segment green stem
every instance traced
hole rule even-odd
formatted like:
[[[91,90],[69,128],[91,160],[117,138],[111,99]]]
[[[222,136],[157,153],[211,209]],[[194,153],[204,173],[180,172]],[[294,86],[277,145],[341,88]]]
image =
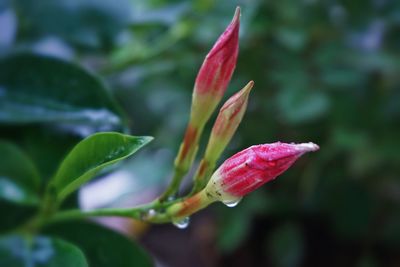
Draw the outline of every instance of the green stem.
[[[216,161],[212,161],[204,157],[201,161],[200,163],[193,179],[194,183],[192,190],[188,196],[192,196],[202,190],[206,185],[210,178],[212,174],[212,171],[215,169]]]
[[[51,185],[46,188],[45,193],[40,206],[37,214],[30,220],[21,227],[17,228],[16,232],[17,231],[27,232],[30,233],[34,233],[38,232],[41,226],[45,222],[51,218],[56,213],[59,206],[59,202],[57,199],[56,194],[53,187]]]
[[[107,216],[122,217],[127,217],[135,219],[142,219],[145,213],[145,209],[140,208],[114,209],[98,209],[94,210],[84,211],[78,209],[62,211],[56,214],[47,221],[47,223],[54,223],[62,221],[81,219],[89,217],[103,217]]]
[[[164,223],[172,220],[163,212],[160,213],[155,210],[174,204],[169,202],[168,205],[161,205],[157,200],[148,204],[132,208],[112,208],[100,209],[85,211],[79,210],[79,209],[63,211],[57,213],[46,222],[46,224],[54,223],[62,221],[67,221],[71,220],[82,219],[90,217],[123,217],[145,221],[153,223]],[[154,213],[150,213],[148,212],[154,208]]]
[[[174,162],[174,174],[172,179],[170,183],[165,191],[159,198],[160,202],[166,201],[169,197],[177,195],[178,190],[183,178],[191,168],[193,164],[195,157],[197,153],[199,141],[203,131],[204,123],[199,125],[193,125],[189,122],[188,126],[186,130],[185,136]]]
[[[178,199],[170,202],[161,203],[157,200],[150,203],[144,205],[131,208],[112,208],[98,209],[87,211],[83,211],[79,209],[61,211],[55,214],[50,218],[49,218],[41,224],[49,224],[64,221],[80,219],[91,217],[123,217],[145,221],[153,223],[164,223],[172,221],[172,219],[169,215],[164,212],[168,207],[182,200],[183,199]],[[149,211],[154,210],[154,213]]]
[[[16,230],[18,232],[23,232],[34,233],[44,226],[50,224],[65,221],[76,220],[94,217],[105,217],[109,216],[116,217],[123,217],[140,220],[152,223],[165,223],[173,221],[173,218],[165,212],[169,207],[184,199],[175,199],[177,200],[161,203],[157,200],[147,204],[131,208],[112,208],[98,209],[87,211],[76,209],[53,212],[49,214],[44,212],[39,212],[37,216],[21,227]],[[150,211],[154,209],[154,213]]]

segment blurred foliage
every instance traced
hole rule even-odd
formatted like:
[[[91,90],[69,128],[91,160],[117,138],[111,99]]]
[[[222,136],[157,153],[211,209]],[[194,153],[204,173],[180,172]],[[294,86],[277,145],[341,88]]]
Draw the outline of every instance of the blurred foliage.
[[[148,267],[153,266],[152,261],[142,248],[125,237],[111,230],[93,223],[85,222],[73,222],[71,223],[61,223],[53,225],[45,229],[45,232],[64,239],[77,245],[81,248],[88,260],[89,266],[113,266],[124,267],[139,266]]]
[[[149,163],[162,149],[168,149],[170,154],[174,154],[181,139],[188,115],[194,78],[207,51],[229,21],[237,4],[242,7],[242,18],[239,61],[226,98],[250,80],[255,81],[248,112],[224,157],[253,144],[280,141],[294,142],[313,141],[320,145],[320,151],[301,160],[286,174],[247,198],[236,209],[215,206],[219,226],[217,248],[223,256],[217,265],[241,266],[240,256],[256,265],[269,264],[273,266],[398,266],[400,262],[400,153],[400,2],[393,0],[344,1],[292,0],[271,1],[259,0],[224,1],[109,0],[95,1],[91,0],[29,1],[0,1],[0,120],[0,138],[12,142],[24,159],[32,160],[46,179],[53,174],[57,165],[74,142],[91,133],[101,130],[105,126],[84,128],[99,122],[92,116],[84,116],[79,109],[103,108],[107,115],[117,113],[122,122],[110,126],[122,129],[128,126],[135,135],[151,135],[156,137],[151,150],[146,155]],[[101,75],[106,81],[107,87],[90,78],[87,82],[100,86],[99,94],[110,93],[112,103],[99,105],[88,84],[74,85],[76,63]],[[29,120],[6,120],[14,109],[12,105],[38,105],[45,110],[43,115]],[[10,54],[34,52],[29,62],[35,75],[24,72],[25,63],[9,62]],[[27,215],[27,207],[7,208],[17,204],[1,201],[0,208],[13,211],[7,217]],[[44,103],[14,93],[34,89],[48,98]],[[156,173],[157,167],[172,163],[171,157],[157,157],[152,165]],[[61,88],[51,86],[55,79],[55,68],[66,68],[57,74],[66,84]],[[34,84],[35,77],[43,77],[44,84]],[[24,76],[29,85],[14,82]],[[63,104],[72,95],[78,102]],[[69,105],[89,100],[82,94],[90,94],[89,101],[79,105]],[[28,163],[19,171],[32,171]],[[159,187],[168,181],[160,178]],[[41,64],[55,65],[41,68]],[[168,171],[159,177],[168,177]]]
[[[53,267],[62,266],[69,266],[86,267],[88,264],[81,250],[75,246],[65,241],[57,239],[42,236],[36,237],[32,240],[32,238],[14,235],[11,235],[0,238],[0,263],[4,266],[49,266]]]
[[[39,201],[40,179],[38,172],[33,164],[19,148],[8,142],[4,141],[0,141],[0,154],[5,156],[4,157],[0,164],[0,172],[2,176],[0,180],[0,197],[9,201],[12,202],[36,205]],[[5,179],[5,177],[12,178],[10,179]]]

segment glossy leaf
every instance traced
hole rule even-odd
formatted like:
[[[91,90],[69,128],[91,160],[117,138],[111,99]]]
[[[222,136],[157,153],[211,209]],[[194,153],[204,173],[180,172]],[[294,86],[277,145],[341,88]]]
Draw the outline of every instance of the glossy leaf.
[[[0,104],[1,108],[0,115],[0,123],[15,124],[38,123],[52,123],[64,125],[72,124],[81,126],[80,132],[87,132],[87,128],[91,126],[97,129],[118,129],[124,122],[119,108],[100,80],[85,70],[73,64],[59,59],[31,54],[18,54],[0,60]]]
[[[87,267],[88,265],[84,255],[78,247],[60,239],[58,239],[41,236],[31,238],[14,235],[6,236],[0,239],[0,266],[15,267],[56,267],[60,266],[67,267]]]
[[[52,182],[59,199],[63,199],[70,193],[77,189],[78,187],[92,178],[100,171],[106,167],[119,161],[131,155],[152,140],[152,137],[140,137],[125,135],[113,132],[106,132],[102,133],[98,133],[90,136],[76,145],[63,161],[56,174]]]
[[[77,245],[81,248],[88,260],[90,266],[103,267],[107,267],[111,266],[116,267],[123,267],[140,266],[142,267],[153,266],[152,260],[147,253],[133,241],[111,230],[97,224],[86,222],[71,222],[67,223],[61,223],[49,226],[44,232],[60,237]]]
[[[16,146],[9,142],[0,139],[0,154],[2,158],[0,162],[0,199],[2,199],[16,203],[23,204],[37,204],[39,200],[38,194],[40,187],[40,179],[37,171],[34,165],[28,157]]]

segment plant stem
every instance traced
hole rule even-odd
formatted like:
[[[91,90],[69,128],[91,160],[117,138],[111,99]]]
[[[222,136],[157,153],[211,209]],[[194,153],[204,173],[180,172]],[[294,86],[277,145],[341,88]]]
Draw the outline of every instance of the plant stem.
[[[188,197],[179,202],[172,205],[167,209],[166,213],[172,218],[176,221],[189,216],[198,211],[205,208],[206,207],[212,203],[216,200],[210,197],[209,196],[205,190],[204,190],[190,197]]]
[[[47,221],[54,216],[59,206],[59,202],[57,198],[53,186],[48,186],[45,191],[45,193],[40,206],[37,214],[30,220],[21,227],[17,228],[17,231],[21,231],[25,232],[34,233],[38,232],[41,226]]]
[[[204,157],[201,161],[196,171],[195,175],[193,179],[194,183],[192,190],[188,196],[192,196],[200,191],[205,187],[211,176],[214,169],[215,169],[216,161],[212,161]]]
[[[198,150],[198,144],[204,128],[204,124],[196,125],[192,125],[189,121],[185,134],[184,138],[181,144],[177,155],[174,162],[174,174],[172,179],[170,183],[165,191],[159,198],[160,202],[165,202],[169,197],[177,195],[178,190],[183,178],[186,174],[191,168]]]
[[[182,200],[177,200],[166,203],[161,203],[157,200],[152,202],[144,205],[131,208],[112,208],[98,209],[86,211],[83,211],[79,209],[68,210],[59,212],[44,222],[44,224],[49,224],[64,221],[87,218],[90,217],[104,217],[108,216],[115,217],[123,217],[145,221],[153,223],[163,223],[170,222],[172,218],[164,212],[158,212],[157,210],[161,209],[165,209],[177,202]],[[154,213],[150,213],[151,210],[154,210]]]
[[[90,217],[99,217],[108,216],[123,217],[127,217],[135,219],[141,219],[146,209],[138,208],[116,209],[98,209],[94,210],[84,211],[77,209],[62,211],[56,214],[47,221],[47,223],[53,223],[57,222],[64,221],[79,219]]]
[[[174,219],[165,212],[169,206],[171,206],[178,202],[182,201],[182,199],[175,199],[177,200],[161,203],[157,200],[143,205],[131,208],[108,208],[85,211],[78,209],[66,210],[57,212],[54,210],[50,213],[46,213],[41,211],[30,221],[15,230],[17,232],[37,233],[43,226],[50,224],[59,222],[82,219],[92,217],[104,217],[108,216],[123,217],[140,220],[152,223],[165,223],[170,222]],[[154,210],[154,213],[149,211]]]

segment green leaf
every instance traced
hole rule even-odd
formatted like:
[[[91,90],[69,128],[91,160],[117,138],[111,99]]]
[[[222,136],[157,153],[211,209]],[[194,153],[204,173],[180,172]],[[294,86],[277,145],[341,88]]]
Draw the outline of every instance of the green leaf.
[[[124,159],[134,153],[153,139],[152,137],[140,137],[125,135],[113,132],[105,132],[93,134],[76,145],[63,161],[56,174],[52,183],[60,200],[64,199],[69,194],[75,190],[84,183],[88,181],[96,175],[101,170],[108,166]]]
[[[16,146],[9,142],[0,139],[0,155],[2,155],[2,159],[0,162],[0,198],[9,201],[20,204],[24,204],[33,205],[39,203],[39,198],[38,193],[40,189],[40,178],[34,165],[30,159]]]
[[[71,43],[88,48],[108,48],[114,42],[118,35],[127,25],[131,16],[131,10],[132,6],[129,0],[119,0],[117,3],[112,0],[93,1],[91,0],[41,0],[40,5],[34,0],[17,0],[12,2],[16,10],[22,25],[20,29],[22,37],[43,36],[57,36]]]
[[[14,235],[9,235],[0,239],[0,266],[15,267],[57,267],[61,266],[66,267],[87,267],[88,265],[84,255],[80,249],[73,245],[63,240],[41,236],[31,238]]]
[[[124,122],[119,108],[100,80],[85,70],[73,64],[59,59],[26,53],[14,55],[0,60],[0,104],[2,108],[0,114],[0,123],[15,124],[38,123],[49,123],[65,125],[80,125],[85,130],[90,126],[100,130],[109,129],[119,129]]]
[[[133,241],[111,230],[96,224],[88,222],[70,222],[68,223],[60,223],[49,226],[44,231],[55,236],[58,236],[68,241],[78,245],[82,250],[87,258],[90,266],[101,267],[107,267],[111,266],[116,267],[123,267],[140,266],[142,267],[153,266],[152,260],[144,250]]]

